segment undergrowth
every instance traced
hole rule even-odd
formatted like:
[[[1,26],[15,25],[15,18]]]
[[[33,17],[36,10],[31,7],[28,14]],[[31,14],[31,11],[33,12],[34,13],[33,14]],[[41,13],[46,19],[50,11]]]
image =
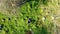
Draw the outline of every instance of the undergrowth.
[[[47,9],[45,8],[41,8],[41,6],[47,6],[48,4],[48,0],[29,0],[29,1],[23,4],[21,5],[23,6],[18,7],[16,10],[16,16],[8,16],[0,13],[0,33],[3,34],[54,34],[54,26],[53,22],[51,18],[51,16],[52,15],[48,14],[49,12],[45,11],[43,11]],[[47,14],[49,15],[46,15],[46,12],[47,12]]]

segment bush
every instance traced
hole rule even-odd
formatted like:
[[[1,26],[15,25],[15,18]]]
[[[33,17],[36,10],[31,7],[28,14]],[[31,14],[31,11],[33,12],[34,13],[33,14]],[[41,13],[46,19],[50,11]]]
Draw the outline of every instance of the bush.
[[[44,7],[45,8],[41,8],[42,4],[44,6],[47,6],[48,5],[48,1],[46,0],[29,0],[29,1],[25,3],[16,9],[16,15],[14,16],[8,15],[10,16],[6,15],[0,13],[0,17],[1,15],[0,19],[0,23],[1,27],[2,25],[4,26],[0,28],[0,33],[3,34],[54,34],[54,29],[53,31],[54,25],[51,19],[51,15],[49,15],[50,14],[50,13],[46,11],[43,11],[47,9]],[[48,16],[47,14],[46,16],[46,12],[49,13]]]

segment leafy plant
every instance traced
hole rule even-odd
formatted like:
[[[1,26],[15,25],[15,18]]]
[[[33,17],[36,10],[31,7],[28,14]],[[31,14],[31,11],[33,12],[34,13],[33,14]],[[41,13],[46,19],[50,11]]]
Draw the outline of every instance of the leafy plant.
[[[1,31],[0,29],[1,34],[49,34],[53,34],[54,30],[53,32],[54,25],[51,19],[51,15],[46,15],[46,12],[49,13],[46,11],[44,11],[44,8],[41,8],[42,3],[44,7],[46,5],[47,7],[48,3],[48,0],[30,0],[25,3],[21,5],[23,6],[18,7],[16,10],[16,15],[14,16],[9,16],[11,15],[7,16],[9,15],[0,14],[1,18],[0,16],[0,25],[3,24],[4,25],[2,29]],[[45,10],[46,10],[46,9],[45,8]],[[53,27],[52,28],[52,26],[53,26]],[[51,33],[51,31],[52,31],[52,32]],[[34,33],[32,33],[32,32],[33,32]]]

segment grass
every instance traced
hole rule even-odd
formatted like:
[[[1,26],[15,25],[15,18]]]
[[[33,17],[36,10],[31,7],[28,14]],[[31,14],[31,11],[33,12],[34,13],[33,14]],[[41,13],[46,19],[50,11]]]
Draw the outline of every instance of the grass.
[[[47,8],[44,7],[48,6],[48,3],[50,3],[46,0],[29,0],[29,2],[27,2],[20,7],[19,6],[16,10],[16,16],[12,16],[8,15],[10,16],[6,15],[0,13],[0,23],[1,27],[2,25],[4,26],[0,28],[0,34],[54,34],[54,26],[53,22],[51,18],[51,12],[49,13],[48,14],[48,10],[46,11]],[[30,23],[27,22],[30,20]],[[43,7],[42,8],[42,6],[43,6]],[[53,14],[54,13],[52,13],[52,14]]]

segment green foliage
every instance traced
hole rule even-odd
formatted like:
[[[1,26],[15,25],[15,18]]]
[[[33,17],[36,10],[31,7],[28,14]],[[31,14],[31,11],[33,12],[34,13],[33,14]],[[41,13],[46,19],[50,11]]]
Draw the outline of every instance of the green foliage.
[[[30,0],[30,1],[24,4],[20,7],[16,9],[17,13],[17,16],[9,16],[0,14],[1,18],[0,16],[0,24],[3,24],[4,26],[0,32],[2,33],[0,34],[25,34],[27,29],[28,31],[33,30],[30,32],[33,32],[35,34],[51,34],[49,33],[50,31],[49,30],[51,29],[51,32],[52,30],[52,25],[54,28],[53,24],[54,26],[53,22],[51,25],[50,23],[52,22],[48,19],[51,19],[46,17],[45,21],[44,19],[43,21],[42,18],[47,15],[43,14],[45,15],[41,15],[44,13],[42,8],[40,6],[42,1],[42,4],[46,5],[48,2],[47,0],[32,0],[34,1]],[[28,21],[30,17],[32,21],[29,23],[28,22]],[[49,26],[50,28],[48,28]],[[28,33],[28,32],[27,31],[27,33]],[[52,32],[51,33],[52,34]]]

